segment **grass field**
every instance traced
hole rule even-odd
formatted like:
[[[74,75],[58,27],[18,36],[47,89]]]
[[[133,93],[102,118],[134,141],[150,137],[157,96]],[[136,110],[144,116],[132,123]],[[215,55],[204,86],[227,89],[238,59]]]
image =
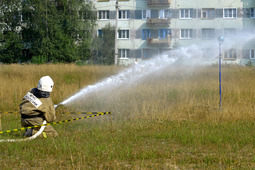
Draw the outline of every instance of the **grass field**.
[[[28,142],[12,143],[0,143],[0,169],[129,169],[255,169],[255,126],[254,122],[255,94],[255,68],[249,67],[222,65],[222,109],[219,111],[219,100],[218,65],[212,66],[186,67],[174,66],[153,75],[137,84],[116,89],[114,93],[96,94],[85,100],[82,107],[67,106],[67,110],[72,109],[76,111],[80,109],[88,111],[112,111],[112,116],[107,115],[61,124],[53,125],[60,135],[56,138],[36,139]],[[50,75],[55,83],[54,89],[51,95],[54,103],[59,103],[85,86],[92,84],[123,69],[123,67],[105,66],[87,66],[65,65],[0,65],[0,111],[18,111],[19,103],[28,90],[36,86],[41,76]],[[2,130],[12,129],[21,127],[19,114],[2,114]],[[22,138],[23,131],[0,135],[0,139]],[[64,114],[58,111],[57,121],[84,116],[73,114]]]

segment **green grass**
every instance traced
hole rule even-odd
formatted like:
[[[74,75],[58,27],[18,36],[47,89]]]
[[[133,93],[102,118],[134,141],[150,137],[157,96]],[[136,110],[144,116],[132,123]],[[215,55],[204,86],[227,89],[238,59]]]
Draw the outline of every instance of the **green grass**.
[[[42,139],[38,138],[33,141],[16,143],[0,143],[0,164],[3,169],[28,167],[45,168],[55,168],[53,167],[72,169],[118,169],[157,168],[161,169],[188,168],[206,168],[210,169],[219,168],[232,168],[236,169],[243,168],[255,168],[255,151],[254,147],[255,141],[255,124],[251,121],[244,121],[222,122],[214,123],[210,122],[182,121],[161,120],[157,119],[149,120],[115,121],[111,122],[108,114],[101,117],[91,118],[62,124],[54,125],[60,136],[57,138]],[[9,128],[15,128],[21,126],[17,123],[20,115],[14,114],[4,114],[2,118],[3,126]],[[5,138],[20,138],[23,132],[22,131],[6,135],[1,135]],[[67,119],[78,115],[58,115],[59,119]],[[17,122],[12,124],[6,122]]]

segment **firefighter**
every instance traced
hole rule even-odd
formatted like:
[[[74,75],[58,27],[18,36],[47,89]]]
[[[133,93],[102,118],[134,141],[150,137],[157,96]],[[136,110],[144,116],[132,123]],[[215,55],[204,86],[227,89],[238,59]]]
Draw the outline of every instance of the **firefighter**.
[[[19,106],[20,107],[21,121],[21,126],[26,127],[38,125],[42,125],[44,120],[46,120],[48,124],[49,123],[55,121],[56,117],[55,112],[54,105],[50,97],[50,92],[52,92],[53,87],[54,83],[50,76],[45,76],[40,79],[38,84],[36,88],[31,89],[23,98],[22,101]],[[48,125],[44,128],[44,132],[39,136],[46,138],[49,136],[55,137],[59,135],[58,134],[57,132],[52,126]],[[25,133],[24,134],[25,137],[29,137],[35,134],[35,133],[39,131],[40,127],[38,128],[27,129]]]

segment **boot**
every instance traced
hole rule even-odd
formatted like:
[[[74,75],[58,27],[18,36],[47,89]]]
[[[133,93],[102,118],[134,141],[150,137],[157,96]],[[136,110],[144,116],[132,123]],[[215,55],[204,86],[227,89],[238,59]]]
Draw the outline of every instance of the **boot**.
[[[31,137],[32,135],[33,129],[26,129],[26,130],[23,136],[27,137]]]

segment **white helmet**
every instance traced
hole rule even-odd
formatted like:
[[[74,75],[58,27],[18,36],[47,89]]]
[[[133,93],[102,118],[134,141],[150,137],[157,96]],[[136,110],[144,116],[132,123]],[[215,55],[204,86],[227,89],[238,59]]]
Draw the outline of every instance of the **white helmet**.
[[[37,84],[37,89],[43,91],[48,92],[52,92],[53,87],[54,83],[50,76],[46,76],[42,77],[39,81],[38,86]]]

